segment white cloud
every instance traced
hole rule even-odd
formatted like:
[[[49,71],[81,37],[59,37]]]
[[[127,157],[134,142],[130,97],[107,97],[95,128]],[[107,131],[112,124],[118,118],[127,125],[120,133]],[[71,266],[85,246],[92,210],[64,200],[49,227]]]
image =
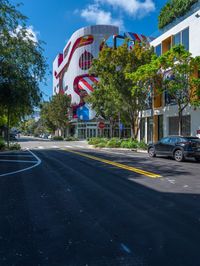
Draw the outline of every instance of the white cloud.
[[[25,28],[26,32],[26,37],[23,39],[29,39],[36,43],[38,42],[37,34],[38,35],[39,33],[38,32],[34,30],[33,26],[29,26]],[[19,32],[20,34],[20,30],[21,32],[23,28],[21,28],[23,27],[19,25],[16,29],[15,33],[17,34],[13,33],[13,36],[17,35]]]
[[[35,42],[38,42],[38,37],[37,37],[39,34],[39,32],[34,30],[33,26],[29,26],[28,28],[27,26],[27,33],[30,39]]]
[[[132,15],[138,17],[143,17],[149,13],[155,10],[155,4],[153,0],[147,0],[143,1],[137,0],[97,0],[97,1],[99,4],[106,3],[113,6],[115,8],[119,8],[121,9],[130,15]]]
[[[86,8],[82,10],[81,11],[81,17],[83,17],[87,22],[104,25],[113,25],[117,26],[122,30],[124,27],[123,21],[121,18],[117,19],[114,19],[112,16],[111,12],[102,10],[98,4],[91,4]]]

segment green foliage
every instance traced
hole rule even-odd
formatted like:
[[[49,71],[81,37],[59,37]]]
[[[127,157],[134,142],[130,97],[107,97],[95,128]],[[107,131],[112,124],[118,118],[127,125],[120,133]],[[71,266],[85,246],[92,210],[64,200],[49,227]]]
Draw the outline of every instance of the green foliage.
[[[160,14],[158,19],[159,21],[159,29],[161,29],[163,28],[177,18],[182,16],[186,14],[194,3],[198,2],[198,0],[168,0],[168,1],[162,9],[161,8]]]
[[[63,131],[67,125],[68,123],[68,111],[70,107],[70,98],[66,95],[60,94],[56,94],[58,95],[53,96],[51,100],[48,102],[43,103],[41,106],[41,121],[42,119],[44,125],[52,132],[53,132],[57,129],[61,129]]]
[[[5,150],[6,146],[5,141],[1,139],[0,140],[0,151],[1,151]]]
[[[117,138],[112,138],[109,140],[108,141],[106,145],[106,147],[113,148],[119,148],[121,145],[121,139]]]
[[[200,88],[200,77],[193,75],[200,70],[200,57],[193,58],[191,54],[181,45],[173,46],[170,50],[159,57],[153,57],[150,63],[142,66],[134,73],[129,73],[129,78],[130,78],[136,81],[139,80],[143,87],[151,86],[154,90],[154,97],[156,93],[162,93],[167,92],[168,95],[173,98],[174,102],[178,106],[179,126],[179,134],[182,135],[182,114],[185,109],[188,105],[196,106],[200,106],[200,100],[199,96]],[[168,73],[169,78],[165,78],[167,73]]]
[[[96,147],[102,148],[106,147],[113,148],[119,148],[136,149],[141,149],[146,150],[147,148],[147,144],[144,142],[143,141],[139,142],[137,140],[129,139],[125,139],[113,138],[109,139],[103,138],[91,138],[88,142],[88,144],[93,145]]]
[[[12,5],[6,0],[0,0],[0,79],[0,109],[3,110],[3,114],[6,118],[6,124],[9,132],[10,126],[14,125],[24,117],[32,113],[34,106],[39,104],[41,97],[41,93],[39,87],[44,78],[46,67],[45,59],[43,56],[43,50],[41,46],[41,42],[35,40],[33,35],[31,35],[26,26],[26,17],[19,12],[16,7]],[[9,138],[8,140],[8,146],[9,144]]]
[[[75,137],[70,136],[66,138],[65,137],[65,141],[78,141],[79,139]]]
[[[131,73],[136,71],[138,67],[146,63],[150,62],[153,52],[146,44],[142,45],[136,44],[132,50],[129,49],[127,43],[115,49],[105,47],[100,53],[98,59],[94,60],[91,68],[90,73],[98,76],[100,80],[91,96],[87,100],[92,106],[99,116],[100,115],[111,122],[111,124],[118,119],[120,113],[120,120],[125,124],[130,125],[132,129],[133,137],[136,138],[138,131],[138,120],[139,112],[144,109],[145,103],[145,93],[140,86],[127,77],[127,73]]]
[[[11,145],[10,143],[9,150],[21,150],[21,147],[19,143],[12,143]]]
[[[148,146],[144,141],[140,141],[142,142],[138,142],[138,149],[145,150],[147,150]]]
[[[136,140],[129,139],[127,140],[123,140],[121,144],[121,148],[136,149],[138,146],[138,141]]]
[[[53,139],[55,141],[63,141],[65,139],[61,136],[54,136]]]

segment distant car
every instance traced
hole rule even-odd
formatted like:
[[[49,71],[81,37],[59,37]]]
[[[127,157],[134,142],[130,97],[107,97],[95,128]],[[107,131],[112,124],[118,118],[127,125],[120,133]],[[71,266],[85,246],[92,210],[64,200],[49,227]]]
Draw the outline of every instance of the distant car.
[[[52,135],[50,134],[48,137],[48,139],[52,140],[50,139],[52,139]]]
[[[186,157],[192,157],[196,159],[196,161],[200,162],[200,139],[197,137],[192,137],[174,136],[171,136],[163,138],[161,140],[156,143],[152,144],[149,144],[148,149],[148,153],[150,157],[156,157],[156,155],[161,155],[173,157],[176,161],[181,162],[182,160],[183,162]]]
[[[10,141],[17,141],[16,134],[12,133],[10,133],[10,138],[9,136]]]

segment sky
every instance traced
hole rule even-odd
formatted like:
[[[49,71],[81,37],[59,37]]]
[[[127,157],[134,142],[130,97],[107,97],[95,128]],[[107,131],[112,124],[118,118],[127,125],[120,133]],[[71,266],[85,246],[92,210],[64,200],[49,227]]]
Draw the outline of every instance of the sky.
[[[62,51],[68,40],[75,31],[84,26],[99,24],[110,24],[119,26],[121,33],[127,31],[142,34],[153,37],[158,35],[158,17],[160,10],[167,0],[75,0],[10,0],[11,4],[23,3],[19,10],[28,17],[27,25],[30,32],[33,33],[37,40],[41,40],[45,42],[43,46],[44,50],[44,55],[47,59],[49,67],[46,76],[46,84],[41,84],[41,88],[44,100],[48,100],[52,95],[52,78],[51,74],[53,61],[58,53]]]

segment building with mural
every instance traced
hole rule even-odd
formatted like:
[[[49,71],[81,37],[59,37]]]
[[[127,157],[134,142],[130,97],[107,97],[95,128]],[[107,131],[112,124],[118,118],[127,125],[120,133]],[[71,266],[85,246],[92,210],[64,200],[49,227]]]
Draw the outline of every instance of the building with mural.
[[[69,115],[71,123],[71,135],[75,135],[80,138],[85,138],[97,136],[98,132],[96,113],[85,101],[84,98],[92,93],[94,84],[98,81],[98,77],[88,74],[93,58],[97,58],[100,50],[101,50],[105,41],[110,37],[114,35],[118,35],[119,30],[118,27],[109,25],[97,25],[95,26],[91,26],[79,29],[73,34],[64,48],[62,53],[58,54],[53,63],[53,94],[60,93],[66,93],[71,99],[71,110],[69,111]],[[107,122],[105,127],[108,127]]]
[[[166,52],[174,45],[181,44],[194,56],[200,56],[200,4],[198,1],[191,9],[186,15],[176,20],[172,23],[168,25],[164,32],[157,38],[150,43],[154,47],[155,53],[159,56]],[[144,140],[148,143],[152,141],[152,140],[156,141],[160,139],[169,135],[178,135],[178,107],[168,95],[164,93],[156,95],[156,91],[154,90],[153,104],[152,109],[149,109],[143,112],[143,117],[141,122],[140,135],[140,140]],[[183,117],[183,135],[200,136],[200,109],[189,106],[184,110]],[[195,75],[199,75],[198,71]]]
[[[79,138],[83,139],[102,135],[109,137],[109,123],[106,121],[102,121],[102,118],[96,116],[95,112],[90,105],[85,102],[85,97],[91,94],[94,89],[94,84],[98,82],[98,77],[97,77],[88,73],[93,59],[98,57],[98,55],[104,44],[109,39],[111,39],[111,46],[114,48],[118,46],[120,41],[128,38],[133,45],[135,41],[142,42],[142,41],[149,42],[153,40],[145,36],[134,33],[127,32],[120,36],[118,27],[109,25],[97,25],[95,26],[91,26],[79,29],[74,33],[64,48],[62,53],[58,54],[53,63],[53,94],[61,93],[69,95],[71,99],[71,108],[69,112],[70,122],[70,130],[69,135],[74,135]],[[120,125],[117,122],[115,133],[114,131],[114,136],[119,136]],[[123,128],[124,135],[130,136],[130,128]]]

